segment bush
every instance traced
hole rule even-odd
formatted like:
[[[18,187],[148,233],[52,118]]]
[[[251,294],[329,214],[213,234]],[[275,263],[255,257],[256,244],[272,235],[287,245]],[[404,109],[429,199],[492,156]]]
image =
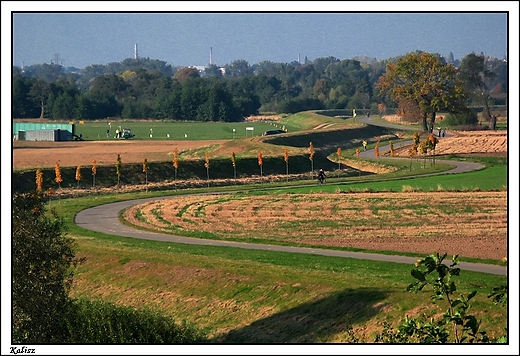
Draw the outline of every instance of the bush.
[[[12,301],[13,315],[12,319],[13,343],[42,343],[53,342],[63,334],[62,316],[69,302],[68,294],[72,281],[72,271],[70,267],[75,261],[72,238],[66,237],[64,233],[64,223],[57,216],[53,210],[47,211],[41,196],[34,194],[14,194],[12,210],[13,217],[12,228]]]
[[[101,301],[76,300],[70,307],[66,319],[68,334],[65,343],[98,343],[102,344],[115,343],[150,344],[185,344],[202,343],[207,340],[206,336],[199,330],[184,323],[179,325],[171,318],[148,309],[140,310],[125,306],[118,306]]]
[[[447,126],[452,127],[459,126],[478,125],[478,119],[477,114],[471,111],[467,111],[469,112],[453,114],[451,113],[446,115],[446,116],[442,122],[443,126]]]

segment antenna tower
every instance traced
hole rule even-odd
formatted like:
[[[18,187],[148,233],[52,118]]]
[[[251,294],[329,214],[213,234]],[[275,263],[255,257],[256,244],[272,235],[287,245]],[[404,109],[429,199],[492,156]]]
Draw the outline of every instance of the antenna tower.
[[[210,47],[210,54],[209,65],[212,65],[213,64],[212,59],[212,47]]]
[[[134,46],[134,58],[136,61],[139,60],[138,51],[138,46],[136,43]]]
[[[59,58],[59,54],[57,53],[54,54],[54,59],[51,59],[51,64],[56,65],[63,65],[64,60]]]

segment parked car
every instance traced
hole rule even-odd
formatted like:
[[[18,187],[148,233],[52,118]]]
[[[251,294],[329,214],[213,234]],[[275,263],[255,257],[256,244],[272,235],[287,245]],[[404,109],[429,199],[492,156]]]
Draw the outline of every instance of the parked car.
[[[263,135],[264,136],[278,134],[285,133],[285,131],[280,129],[275,129],[277,130],[269,130],[264,132]]]

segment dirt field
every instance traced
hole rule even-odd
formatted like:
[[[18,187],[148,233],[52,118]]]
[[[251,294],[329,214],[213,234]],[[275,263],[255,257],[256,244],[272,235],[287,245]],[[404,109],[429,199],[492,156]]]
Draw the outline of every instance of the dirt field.
[[[281,242],[288,241],[305,245],[352,247],[375,250],[388,250],[426,254],[438,252],[477,258],[501,259],[507,255],[507,203],[506,192],[463,192],[417,193],[378,193],[291,195],[260,196],[254,199],[239,197],[177,197],[173,199],[152,202],[130,208],[123,217],[133,224],[172,233],[172,226],[178,231],[201,231],[214,234],[220,238],[237,238],[267,240]]]
[[[98,165],[113,164],[116,160],[117,154],[121,154],[123,162],[130,163],[142,162],[145,157],[149,162],[173,160],[173,150],[177,148],[179,152],[200,147],[222,143],[226,141],[146,141],[117,140],[113,141],[79,141],[57,142],[41,142],[19,141],[13,142],[13,169],[41,167],[53,167],[57,161],[61,167],[76,166],[90,166],[95,159]]]
[[[122,160],[128,163],[142,162],[145,157],[149,162],[158,161],[164,161],[173,159],[173,151],[176,147],[179,152],[191,149],[223,143],[224,141],[141,141],[122,140],[118,141],[85,141],[49,142],[13,141],[13,148],[12,163],[14,169],[41,167],[42,168],[54,166],[57,161],[61,167],[89,166],[95,158],[98,165],[111,164],[116,161],[117,153],[121,154]],[[482,153],[493,155],[507,155],[507,131],[473,131],[471,132],[450,132],[451,137],[440,137],[436,150],[436,154],[441,155],[457,153],[471,154]],[[396,156],[408,156],[408,149],[404,147],[395,151]]]
[[[477,131],[455,132],[449,132],[450,136],[448,137],[440,137],[435,152],[437,155],[460,154],[479,154],[483,153],[493,155],[507,155],[507,131]],[[407,148],[396,151],[396,156],[408,156],[408,149]]]

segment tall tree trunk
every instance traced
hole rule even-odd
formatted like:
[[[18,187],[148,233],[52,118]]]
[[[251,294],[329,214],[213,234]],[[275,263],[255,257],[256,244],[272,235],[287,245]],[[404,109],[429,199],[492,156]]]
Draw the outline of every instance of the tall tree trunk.
[[[44,117],[44,108],[45,106],[43,100],[41,102],[41,112],[40,119],[43,119]]]
[[[492,115],[491,114],[488,102],[488,97],[487,95],[481,87],[481,93],[485,104],[486,112],[488,119],[488,121],[490,128],[494,130],[495,128],[495,126],[493,122],[494,120]]]
[[[434,126],[436,118],[436,112],[433,112],[431,115],[430,127],[431,131],[432,133],[434,129]]]
[[[429,132],[427,122],[427,113],[423,113],[423,117],[422,121],[423,125],[423,129],[425,132]]]

